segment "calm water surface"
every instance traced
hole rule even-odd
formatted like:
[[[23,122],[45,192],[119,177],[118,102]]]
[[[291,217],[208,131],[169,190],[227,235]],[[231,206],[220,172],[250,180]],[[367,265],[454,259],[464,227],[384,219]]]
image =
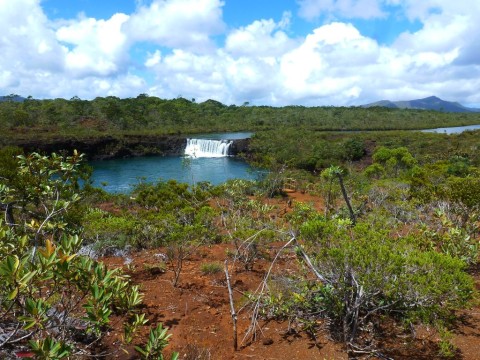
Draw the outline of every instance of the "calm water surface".
[[[470,126],[452,127],[440,128],[432,129],[422,130],[422,132],[432,132],[437,133],[454,134],[461,133],[465,131],[472,130],[476,130],[480,129],[480,125],[468,125]]]
[[[151,182],[174,180],[180,182],[192,184],[203,181],[207,181],[216,185],[235,178],[254,180],[261,176],[261,171],[252,168],[243,160],[233,157],[223,157],[187,158],[176,156],[168,157],[150,156],[148,157],[139,157],[99,161],[93,161],[89,163],[93,168],[92,180],[93,186],[102,188],[108,192],[121,192],[126,193],[132,190],[132,186],[142,181]],[[186,137],[202,139],[221,140],[249,139],[254,133],[248,132],[231,133],[197,134]]]
[[[137,158],[120,159],[90,162],[94,170],[92,175],[93,185],[104,189],[109,192],[129,192],[134,184],[140,181],[155,182],[162,180],[166,181],[171,179],[191,184],[202,181],[207,181],[216,185],[233,178],[256,179],[260,176],[260,172],[253,169],[242,160],[231,157],[213,158],[197,158],[193,159],[180,157],[135,157]],[[188,136],[192,138],[220,140],[230,139],[229,140],[250,138],[254,133],[248,132],[231,133],[196,134]],[[460,133],[464,131],[480,129],[480,125],[469,125],[471,126],[452,127],[422,130],[422,132],[432,132],[450,134]]]
[[[150,182],[156,182],[160,180],[166,181],[172,179],[191,184],[202,181],[208,181],[216,185],[224,182],[229,179],[238,178],[255,180],[259,176],[259,172],[251,168],[247,163],[242,160],[230,157],[216,158],[198,158],[194,159],[178,157],[137,157],[135,158],[119,159],[100,161],[93,161],[89,163],[93,168],[93,173],[92,178],[94,186],[102,188],[108,192],[128,192],[132,189],[132,185],[137,184],[141,179]]]
[[[234,132],[232,133],[216,133],[198,134],[188,135],[185,137],[190,138],[202,139],[221,140],[237,140],[250,138],[252,137],[254,133],[252,132]]]

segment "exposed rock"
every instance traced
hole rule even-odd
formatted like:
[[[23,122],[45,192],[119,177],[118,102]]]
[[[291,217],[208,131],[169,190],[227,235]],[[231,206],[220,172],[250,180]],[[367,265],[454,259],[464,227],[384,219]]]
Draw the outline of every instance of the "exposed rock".
[[[87,138],[54,138],[46,140],[44,139],[18,139],[10,145],[15,145],[21,147],[27,152],[31,152],[35,151],[48,154],[54,152],[66,151],[70,153],[75,149],[82,153],[86,153],[88,160],[99,160],[151,155],[178,155],[182,154],[187,140],[183,137],[175,136],[164,136],[126,135],[122,137],[107,136]]]
[[[265,346],[272,345],[274,343],[273,339],[269,338],[267,338],[262,341],[263,345],[267,345]]]
[[[178,156],[183,154],[186,144],[186,138],[181,136],[169,136],[126,135],[118,137],[110,136],[78,138],[68,137],[28,139],[16,139],[7,145],[19,146],[27,152],[37,152],[49,154],[53,152],[58,152],[66,151],[70,154],[75,148],[78,152],[86,154],[88,160],[104,160],[108,159],[155,155],[166,156]],[[242,139],[238,140],[234,140],[230,148],[230,155],[237,155],[241,153],[248,153],[249,139]]]
[[[250,139],[240,139],[236,140],[233,140],[233,142],[229,149],[230,151],[230,155],[237,155],[241,153],[245,154],[249,153],[249,147]]]

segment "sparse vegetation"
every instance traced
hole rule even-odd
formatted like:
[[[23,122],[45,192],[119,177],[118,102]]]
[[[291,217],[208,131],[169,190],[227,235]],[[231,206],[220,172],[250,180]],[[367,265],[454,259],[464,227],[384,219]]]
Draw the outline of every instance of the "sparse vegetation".
[[[200,269],[203,274],[206,275],[216,274],[221,272],[222,270],[222,265],[218,263],[205,263],[201,265]]]

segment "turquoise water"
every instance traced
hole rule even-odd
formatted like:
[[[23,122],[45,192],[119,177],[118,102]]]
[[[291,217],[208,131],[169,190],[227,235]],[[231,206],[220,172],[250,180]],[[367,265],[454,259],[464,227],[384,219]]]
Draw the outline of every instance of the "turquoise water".
[[[237,140],[250,138],[253,136],[253,132],[235,132],[231,133],[216,133],[198,134],[188,135],[185,137],[190,138],[202,139],[221,140]]]
[[[210,157],[188,158],[176,156],[168,157],[150,156],[98,161],[89,162],[93,169],[92,179],[93,186],[102,188],[108,192],[115,193],[126,193],[132,190],[132,186],[142,181],[153,182],[172,180],[185,183],[193,184],[198,182],[207,181],[215,185],[220,184],[230,179],[236,178],[254,180],[260,176],[260,171],[253,169],[243,160],[233,157]],[[231,133],[197,134],[186,137],[201,139],[224,140],[249,139],[254,133],[248,132]]]
[[[208,181],[216,185],[224,182],[229,179],[237,178],[254,180],[258,177],[259,173],[253,170],[247,163],[242,160],[231,157],[213,158],[194,158],[196,159],[177,157],[155,157],[140,157],[99,161],[93,161],[89,163],[93,168],[92,180],[94,186],[102,188],[108,192],[115,193],[117,192],[126,193],[132,189],[131,185],[137,184],[141,179],[150,182],[164,181],[172,179],[191,184],[202,181]]]

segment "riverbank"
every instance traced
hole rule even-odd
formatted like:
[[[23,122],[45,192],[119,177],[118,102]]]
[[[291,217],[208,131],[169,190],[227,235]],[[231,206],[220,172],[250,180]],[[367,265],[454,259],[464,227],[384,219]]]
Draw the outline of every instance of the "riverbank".
[[[187,140],[187,136],[177,135],[150,135],[124,134],[122,135],[84,136],[64,136],[50,137],[46,138],[41,136],[36,137],[30,136],[26,137],[18,136],[11,138],[4,138],[1,142],[1,146],[16,146],[22,148],[26,153],[37,152],[49,154],[53,152],[72,151],[75,149],[81,153],[86,154],[88,160],[100,160],[115,159],[144,156],[178,156],[183,155]],[[249,146],[249,139],[239,139],[235,140],[230,148],[230,155],[235,155],[248,152]]]

